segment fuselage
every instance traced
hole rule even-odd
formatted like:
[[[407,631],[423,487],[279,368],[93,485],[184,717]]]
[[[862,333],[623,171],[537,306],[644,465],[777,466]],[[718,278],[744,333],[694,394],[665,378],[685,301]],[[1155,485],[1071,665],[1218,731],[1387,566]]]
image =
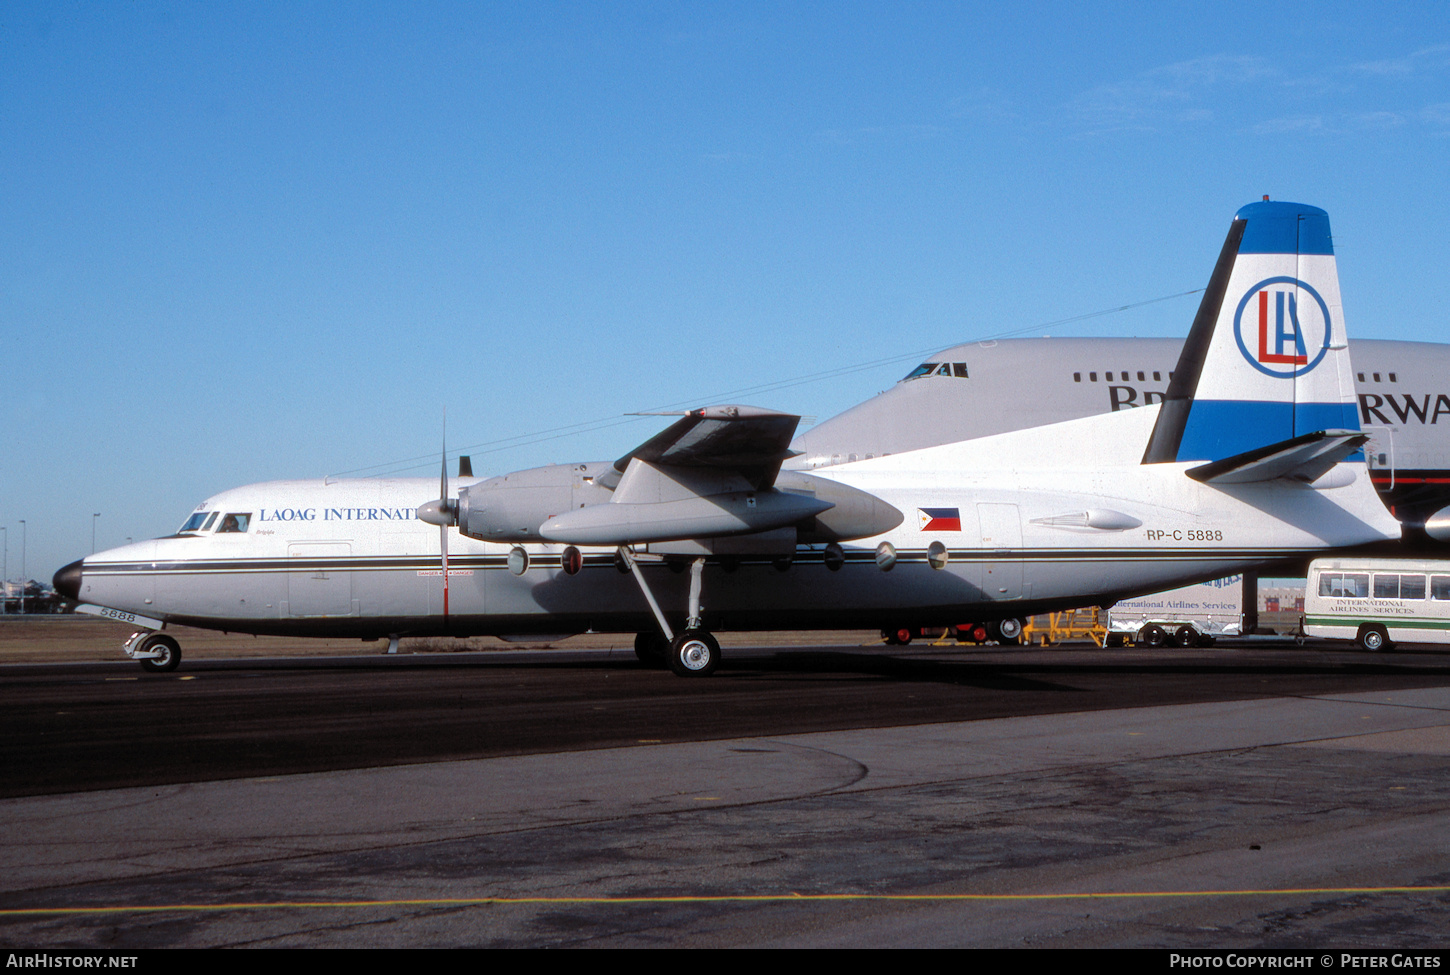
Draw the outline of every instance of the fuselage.
[[[711,629],[886,627],[905,619],[923,625],[1003,618],[1115,599],[1398,534],[1393,518],[1369,525],[1349,511],[1353,497],[1373,496],[1363,463],[1339,465],[1339,488],[1296,492],[1260,485],[1219,488],[1187,478],[1182,464],[1140,465],[1140,451],[1157,408],[1058,424],[1054,449],[1034,430],[1035,456],[1024,456],[1022,432],[840,464],[815,471],[881,498],[905,516],[892,531],[840,545],[798,545],[786,551],[710,558],[704,577],[704,615]],[[81,563],[76,595],[81,601],[168,622],[241,632],[345,636],[517,634],[644,630],[651,626],[649,608],[612,548],[581,547],[571,563],[569,545],[510,545],[472,540],[449,528],[450,613],[444,617],[439,531],[415,518],[418,506],[438,495],[433,479],[271,482],[230,490],[207,500],[188,523],[192,530],[91,556]],[[670,616],[685,602],[689,577],[668,563],[646,563],[643,569]],[[1064,474],[1059,461],[1066,450],[1091,474]]]

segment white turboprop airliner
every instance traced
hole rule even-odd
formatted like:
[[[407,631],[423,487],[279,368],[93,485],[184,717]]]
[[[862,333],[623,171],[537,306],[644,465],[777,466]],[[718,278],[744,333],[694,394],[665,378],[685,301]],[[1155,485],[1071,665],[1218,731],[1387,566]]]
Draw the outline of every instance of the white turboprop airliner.
[[[57,572],[56,587],[86,610],[139,625],[125,651],[151,669],[170,669],[181,657],[168,622],[238,632],[396,639],[400,636],[638,631],[636,651],[686,677],[709,674],[720,660],[713,629],[869,627],[947,624],[965,619],[1013,621],[1032,613],[1118,599],[1346,547],[1399,539],[1400,526],[1378,497],[1367,470],[1327,215],[1314,207],[1265,201],[1244,207],[1236,216],[1162,401],[1133,409],[824,466],[789,449],[798,417],[732,405],[696,410],[615,462],[549,466],[488,479],[307,481],[258,484],[221,493],[204,502],[176,535],[92,555]]]

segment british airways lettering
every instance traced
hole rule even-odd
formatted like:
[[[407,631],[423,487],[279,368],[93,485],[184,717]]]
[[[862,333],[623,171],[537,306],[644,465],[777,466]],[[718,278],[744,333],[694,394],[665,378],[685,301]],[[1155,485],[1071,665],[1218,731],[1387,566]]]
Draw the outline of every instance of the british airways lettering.
[[[1139,398],[1139,390],[1132,386],[1116,385],[1109,385],[1108,390],[1110,398],[1111,410],[1115,412],[1125,408],[1141,406],[1162,402],[1165,395],[1163,391],[1143,390],[1141,402]]]
[[[416,519],[416,508],[399,508],[377,507],[357,508],[346,507],[342,508],[323,508],[321,521],[374,521],[378,520],[401,521],[411,521]],[[261,509],[258,520],[262,522],[285,521],[318,521],[318,508],[304,508]]]
[[[1360,393],[1361,422],[1365,424],[1375,422],[1391,426],[1395,421],[1385,414],[1386,408],[1402,423],[1409,423],[1412,416],[1421,424],[1436,424],[1441,415],[1450,415],[1450,395],[1443,393],[1435,395],[1433,409],[1431,403],[1431,394],[1425,394],[1418,400],[1411,394],[1401,394],[1398,398],[1393,394]]]
[[[1414,421],[1422,425],[1437,425],[1441,416],[1450,417],[1450,394],[1397,394],[1358,393],[1362,424],[1392,425]],[[1154,390],[1143,390],[1127,385],[1110,385],[1106,387],[1109,397],[1110,410],[1114,412],[1124,409],[1162,402],[1165,392]]]

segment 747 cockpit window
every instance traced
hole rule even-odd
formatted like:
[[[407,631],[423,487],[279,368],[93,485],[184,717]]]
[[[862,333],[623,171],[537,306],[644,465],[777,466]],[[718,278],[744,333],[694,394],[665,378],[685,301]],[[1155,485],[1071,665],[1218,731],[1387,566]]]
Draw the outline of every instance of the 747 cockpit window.
[[[969,378],[966,362],[927,362],[920,365],[910,372],[902,381],[906,381],[931,375],[937,375],[958,378]]]
[[[250,518],[250,513],[228,513],[222,520],[220,525],[217,529],[217,533],[245,533],[248,529]]]
[[[219,512],[213,511],[211,512],[195,512],[179,530],[179,533],[208,531],[216,520]]]

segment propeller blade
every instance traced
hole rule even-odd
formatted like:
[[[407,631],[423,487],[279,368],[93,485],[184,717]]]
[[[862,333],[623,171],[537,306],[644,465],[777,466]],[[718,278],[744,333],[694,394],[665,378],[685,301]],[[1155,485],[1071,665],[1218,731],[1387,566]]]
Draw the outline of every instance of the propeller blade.
[[[455,510],[450,510],[447,479],[446,431],[446,410],[445,408],[440,479],[440,491],[439,502],[443,519],[439,522],[443,591],[443,613],[445,631],[448,625],[449,609],[448,529],[450,521],[456,521]]]

